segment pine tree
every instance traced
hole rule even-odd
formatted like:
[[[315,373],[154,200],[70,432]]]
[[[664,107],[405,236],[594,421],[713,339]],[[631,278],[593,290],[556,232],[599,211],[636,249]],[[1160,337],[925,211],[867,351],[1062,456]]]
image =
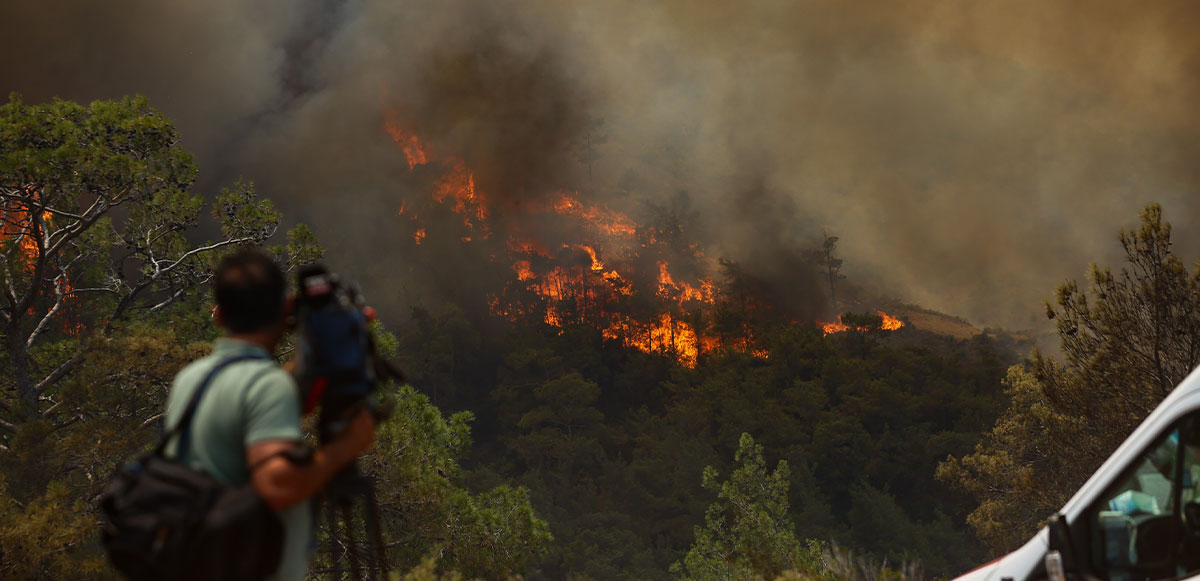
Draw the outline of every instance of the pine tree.
[[[736,467],[726,482],[719,482],[717,470],[710,465],[703,473],[703,487],[718,494],[718,500],[707,509],[704,525],[695,528],[695,542],[681,563],[675,562],[671,571],[686,580],[772,579],[788,571],[815,574],[819,572],[822,546],[814,541],[800,541],[795,535],[793,524],[789,516],[787,495],[790,473],[786,462],[781,460],[773,471],[769,471],[763,458],[761,445],[756,444],[750,435],[743,433],[735,457]]]
[[[1047,315],[1055,321],[1064,360],[1033,351],[1030,363],[1010,368],[1006,384],[1012,404],[972,455],[950,459],[939,467],[938,477],[973,495],[980,504],[968,518],[973,528],[997,551],[1009,551],[1040,527],[1044,519],[1057,510],[1125,438],[1200,361],[1200,264],[1191,275],[1172,249],[1170,224],[1163,220],[1161,207],[1152,204],[1142,212],[1138,229],[1121,232],[1119,239],[1128,262],[1118,272],[1092,265],[1089,276],[1091,287],[1085,292],[1073,280],[1059,287],[1053,304],[1047,304]]]

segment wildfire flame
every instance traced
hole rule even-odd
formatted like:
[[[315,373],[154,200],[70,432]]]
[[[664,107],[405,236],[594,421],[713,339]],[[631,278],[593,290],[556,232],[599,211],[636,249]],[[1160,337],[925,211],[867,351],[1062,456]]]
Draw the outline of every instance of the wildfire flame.
[[[556,213],[573,216],[611,236],[632,238],[637,232],[636,224],[626,215],[598,205],[590,205],[581,202],[573,196],[560,192],[558,197],[553,203],[553,209]]]
[[[888,331],[894,331],[899,329],[904,326],[903,322],[896,318],[892,317],[881,311],[876,311],[881,317],[882,321],[881,328]]]
[[[863,327],[856,328],[843,323],[840,314],[837,321],[832,323],[824,323],[818,322],[822,329],[825,336],[854,329],[866,332],[867,328]],[[900,320],[887,314],[882,311],[876,310],[876,314],[880,316],[881,320],[880,328],[885,331],[895,331],[903,327],[904,323]]]
[[[454,212],[461,214],[465,214],[478,218],[481,222],[487,219],[487,211],[477,194],[474,175],[461,161],[455,161],[450,172],[441,177],[435,184],[433,199],[440,204],[448,197],[455,200]],[[469,220],[466,225],[471,226]]]
[[[709,278],[701,279],[699,289],[685,282],[676,282],[670,274],[667,262],[659,260],[658,295],[665,298],[677,296],[680,303],[688,301],[696,301],[710,304],[714,304],[716,291],[714,282]]]
[[[576,243],[561,243],[561,248],[551,249],[543,240],[512,232],[503,244],[515,278],[487,298],[491,312],[515,322],[533,317],[552,327],[580,324],[593,325],[604,338],[644,352],[669,355],[685,366],[694,367],[703,355],[728,348],[766,359],[771,354],[756,343],[749,329],[733,339],[716,333],[711,322],[722,294],[710,276],[680,277],[665,257],[686,255],[690,265],[702,264],[703,254],[695,244],[682,251],[668,245],[666,236],[651,228],[643,228],[625,214],[604,205],[581,200],[574,194],[558,191],[547,202],[524,202],[520,209],[530,214],[541,214],[579,235]],[[467,234],[456,234],[463,243],[490,238],[492,225],[487,196],[477,188],[474,172],[461,160],[454,158],[437,159],[416,136],[399,125],[395,112],[389,112],[385,128],[403,152],[411,170],[421,166],[444,167],[442,175],[433,181],[429,202],[447,207],[460,217]],[[428,205],[401,203],[397,213],[413,224],[413,243],[421,246],[428,233],[422,215]],[[657,276],[639,272],[639,254],[654,253]],[[630,303],[637,297],[653,297],[659,308],[655,315],[631,315],[648,309],[645,301]],[[898,320],[880,312],[884,329],[895,330],[904,325]],[[839,322],[823,324],[826,335],[851,329]],[[506,260],[496,256],[501,252],[491,252],[492,260]]]
[[[4,203],[2,212],[3,218],[0,222],[0,242],[15,241],[20,264],[25,271],[32,274],[37,266],[40,250],[35,231],[37,227],[34,221],[35,213],[31,213],[31,209],[20,200],[9,200]],[[54,293],[62,296],[62,302],[55,316],[61,323],[61,328],[64,334],[75,337],[81,336],[86,327],[79,321],[75,302],[76,298],[72,293],[74,289],[68,276],[63,272],[54,279]],[[44,240],[52,226],[53,214],[44,210],[40,215],[40,230]],[[37,312],[37,306],[31,306],[28,311],[31,315]],[[26,195],[36,198],[36,194],[26,190]]]
[[[518,281],[528,281],[534,279],[536,275],[533,273],[530,261],[526,260],[519,260],[513,264],[514,271],[517,273]]]
[[[416,136],[406,132],[398,123],[396,110],[388,110],[386,114],[385,129],[391,136],[395,142],[399,144],[406,157],[410,170],[417,166],[428,163],[428,157],[422,144]]]
[[[4,212],[4,219],[0,226],[0,241],[16,241],[19,256],[25,270],[32,270],[37,260],[39,248],[38,243],[34,236],[34,222],[28,208],[18,201],[10,201],[5,203]],[[42,212],[42,222],[44,227],[48,227],[52,216],[49,212]]]
[[[604,271],[604,264],[597,258],[597,253],[591,246],[583,245],[576,245],[575,247],[586,252],[591,261],[591,270],[596,271]]]
[[[647,353],[662,353],[673,354],[682,365],[692,368],[696,366],[702,342],[692,326],[686,322],[675,320],[669,313],[662,313],[657,320],[644,325],[639,325],[635,322],[624,320],[615,321],[608,327],[602,330],[602,336],[609,340],[620,341],[627,346],[632,347]]]

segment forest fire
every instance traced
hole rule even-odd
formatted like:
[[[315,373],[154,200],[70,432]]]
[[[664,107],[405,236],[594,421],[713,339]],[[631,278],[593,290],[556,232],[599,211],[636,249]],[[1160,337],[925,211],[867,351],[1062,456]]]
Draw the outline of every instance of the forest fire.
[[[878,313],[882,319],[881,329],[889,331],[894,331],[899,329],[904,326],[903,322],[880,311]]]
[[[402,200],[397,214],[408,221],[414,245],[421,246],[429,237],[487,244],[489,260],[508,264],[513,277],[487,294],[490,313],[516,322],[533,318],[561,331],[568,325],[588,325],[599,331],[603,338],[644,352],[668,355],[687,367],[695,367],[703,355],[728,348],[766,359],[768,351],[756,343],[748,327],[733,336],[716,331],[713,320],[723,299],[721,289],[710,275],[682,278],[671,269],[674,258],[684,261],[689,272],[711,270],[715,262],[704,262],[703,255],[694,244],[671,244],[669,227],[642,226],[625,214],[604,205],[583,200],[578,194],[558,191],[547,199],[519,199],[519,208],[526,220],[558,235],[532,236],[504,221],[493,223],[487,194],[478,190],[474,173],[462,159],[438,157],[412,133],[396,123],[397,115],[388,113],[384,127],[403,152],[411,171],[420,166],[441,169],[429,185],[429,198]],[[456,216],[455,232],[442,232],[427,217]],[[903,323],[880,312],[886,330],[898,329]],[[852,328],[839,322],[824,325],[825,335]],[[502,228],[497,239],[492,239],[493,228]]]
[[[864,326],[852,326],[842,322],[842,316],[839,315],[837,322],[829,323],[818,323],[821,327],[825,336],[841,332],[852,330],[866,331],[869,329]],[[900,320],[887,314],[882,311],[876,310],[876,314],[880,317],[881,322],[879,328],[884,331],[895,331],[903,327],[904,323]]]
[[[564,193],[560,193],[558,198],[553,204],[554,211],[560,214],[577,217],[584,222],[600,229],[610,236],[616,236],[633,237],[637,230],[635,223],[626,215],[603,207],[585,205],[576,198]]]
[[[0,221],[0,242],[9,242],[15,239],[18,259],[23,270],[32,275],[38,266],[39,254],[41,250],[37,236],[41,236],[43,240],[48,236],[47,230],[52,226],[53,215],[49,211],[42,212],[40,220],[35,222],[31,208],[18,202],[10,201],[5,203]],[[62,332],[67,336],[80,337],[85,330],[84,325],[78,320],[70,277],[63,271],[53,278],[53,287],[57,302],[48,308],[43,316],[48,318],[55,317],[59,320]],[[29,309],[30,314],[36,313],[38,307],[32,304]],[[36,199],[36,193],[29,196]]]
[[[421,143],[416,136],[405,132],[396,119],[396,114],[395,110],[388,110],[386,114],[385,130],[389,133],[395,142],[399,144],[407,159],[410,171],[418,165],[428,164],[428,158]]]
[[[34,268],[38,253],[38,243],[35,237],[35,226],[28,208],[13,202],[5,203],[3,214],[3,219],[0,223],[0,241],[8,241],[16,239],[19,257],[26,271],[30,271]],[[44,212],[42,216],[43,229],[49,224],[51,217],[50,212]]]
[[[685,282],[676,283],[670,273],[666,261],[658,261],[659,274],[658,281],[659,295],[665,297],[677,296],[680,303],[688,301],[696,301],[711,304],[715,304],[715,286],[711,278],[702,278],[699,289]]]

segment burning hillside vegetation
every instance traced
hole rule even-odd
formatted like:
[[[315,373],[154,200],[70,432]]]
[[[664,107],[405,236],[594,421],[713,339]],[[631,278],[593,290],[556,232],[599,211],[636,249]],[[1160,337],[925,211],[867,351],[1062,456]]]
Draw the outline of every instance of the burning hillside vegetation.
[[[791,318],[758,295],[718,283],[717,275],[726,265],[710,256],[675,223],[644,224],[603,203],[586,200],[577,192],[559,190],[547,195],[527,196],[498,216],[487,193],[479,189],[474,171],[460,158],[439,155],[413,131],[401,125],[395,111],[386,113],[384,127],[402,153],[409,172],[426,174],[427,195],[400,201],[397,212],[408,239],[417,250],[437,239],[442,244],[476,246],[492,265],[504,265],[505,280],[485,290],[489,313],[510,321],[533,319],[560,330],[567,325],[586,325],[597,329],[603,338],[640,351],[668,355],[687,367],[695,367],[702,356],[728,348],[765,358],[769,356],[744,320],[736,329],[722,328],[721,314],[732,302],[797,325],[817,325],[826,335],[854,329],[852,325]],[[884,331],[895,331],[905,323],[878,310]]]

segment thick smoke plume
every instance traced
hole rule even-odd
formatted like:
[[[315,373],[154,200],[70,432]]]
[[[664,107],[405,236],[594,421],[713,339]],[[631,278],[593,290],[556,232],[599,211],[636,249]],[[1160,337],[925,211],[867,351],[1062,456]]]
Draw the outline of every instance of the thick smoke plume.
[[[1036,324],[1040,301],[1064,278],[1078,278],[1089,261],[1116,261],[1115,235],[1149,201],[1162,201],[1184,248],[1195,248],[1200,161],[1200,6],[1189,0],[1137,3],[1119,1],[911,2],[624,0],[551,1],[211,0],[5,2],[0,12],[8,52],[0,68],[0,88],[36,101],[55,96],[83,100],[141,93],[177,121],[187,146],[198,155],[207,189],[242,174],[252,179],[292,217],[312,224],[348,275],[363,279],[371,296],[400,297],[416,278],[461,285],[472,273],[453,273],[453,248],[433,274],[399,262],[392,251],[403,238],[394,221],[401,200],[421,194],[433,178],[411,171],[383,126],[389,110],[440,154],[465,160],[502,223],[531,230],[521,210],[563,187],[631,212],[669,206],[686,190],[692,223],[714,255],[731,257],[807,297],[817,286],[795,260],[826,231],[838,236],[846,274],[911,302],[965,316],[979,324],[1024,327]]]

